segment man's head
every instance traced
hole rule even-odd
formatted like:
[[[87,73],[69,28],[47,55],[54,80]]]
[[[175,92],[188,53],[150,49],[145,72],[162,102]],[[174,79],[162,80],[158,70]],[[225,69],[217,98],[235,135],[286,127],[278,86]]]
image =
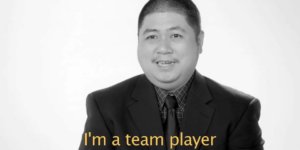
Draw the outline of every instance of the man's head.
[[[138,58],[141,66],[147,77],[154,85],[167,90],[174,90],[184,85],[192,75],[195,69],[198,60],[198,56],[202,50],[203,33],[201,30],[199,13],[197,8],[191,0],[150,0],[144,7],[141,12],[139,18],[139,28],[138,35],[139,39],[138,46]]]
[[[139,15],[138,22],[138,33],[143,23],[145,16],[146,16],[152,13],[159,12],[164,12],[171,11],[176,12],[185,16],[188,23],[193,29],[195,33],[198,37],[201,31],[201,20],[200,15],[198,9],[194,3],[190,0],[149,0],[144,6],[141,11]]]

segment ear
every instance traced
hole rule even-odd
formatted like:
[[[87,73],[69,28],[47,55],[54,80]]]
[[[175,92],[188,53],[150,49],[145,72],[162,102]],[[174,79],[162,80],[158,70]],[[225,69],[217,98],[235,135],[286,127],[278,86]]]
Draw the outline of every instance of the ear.
[[[202,52],[203,43],[204,37],[204,32],[201,30],[199,34],[197,39],[198,41],[197,40],[199,53],[200,55]]]

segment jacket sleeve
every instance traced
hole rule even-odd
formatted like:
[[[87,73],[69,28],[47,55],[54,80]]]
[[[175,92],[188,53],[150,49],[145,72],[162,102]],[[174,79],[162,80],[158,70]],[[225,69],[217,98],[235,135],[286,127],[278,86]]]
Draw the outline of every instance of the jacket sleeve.
[[[87,115],[87,119],[85,125],[84,132],[82,135],[82,139],[79,148],[79,150],[114,150],[114,149],[111,145],[111,141],[112,137],[110,132],[108,129],[97,103],[93,97],[92,93],[87,96],[86,103]],[[106,145],[103,144],[103,139],[102,137],[100,144],[102,145],[97,145],[99,144],[98,139],[94,140],[94,145],[93,142],[93,137],[94,137],[97,136],[105,137],[106,143]]]
[[[247,109],[242,116],[233,132],[231,132],[229,139],[228,149],[231,150],[263,150],[264,139],[263,141],[262,136],[261,130],[258,123],[260,116],[260,108],[261,108],[259,100],[255,99],[253,99],[249,104]]]

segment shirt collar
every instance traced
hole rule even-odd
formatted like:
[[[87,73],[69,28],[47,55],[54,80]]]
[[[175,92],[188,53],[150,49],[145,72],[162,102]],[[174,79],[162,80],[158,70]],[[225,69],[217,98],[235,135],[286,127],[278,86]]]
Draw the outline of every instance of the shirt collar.
[[[185,105],[186,99],[187,94],[192,82],[195,72],[190,78],[188,82],[184,85],[178,89],[174,91],[168,91],[163,89],[156,86],[153,87],[155,87],[156,95],[157,93],[158,103],[161,111],[161,109],[162,109],[166,99],[167,95],[170,95],[175,96],[179,107],[179,109],[183,109],[184,105]]]

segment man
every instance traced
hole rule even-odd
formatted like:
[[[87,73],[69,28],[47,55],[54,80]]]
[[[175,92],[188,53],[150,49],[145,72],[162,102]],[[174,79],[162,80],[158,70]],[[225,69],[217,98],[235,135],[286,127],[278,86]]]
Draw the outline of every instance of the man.
[[[203,33],[201,29],[199,13],[197,8],[191,0],[150,0],[144,7],[141,12],[139,17],[138,40],[138,60],[145,74],[139,75],[108,88],[96,91],[88,95],[87,102],[87,119],[81,144],[79,149],[83,150],[92,149],[200,149],[227,150],[262,150],[264,142],[261,136],[261,132],[258,122],[260,114],[260,104],[258,100],[250,95],[244,94],[228,87],[223,86],[212,80],[199,74],[195,69],[199,55],[202,51]],[[192,145],[184,143],[171,146],[170,138],[181,135],[191,137],[208,136],[216,138],[209,144],[205,143],[197,144],[195,140]],[[164,137],[164,144],[158,145],[150,145],[146,146],[126,139],[126,135],[128,136],[149,137],[153,136]],[[93,135],[105,137],[107,145],[95,145],[91,144]],[[116,135],[122,139],[120,145],[111,145]]]

